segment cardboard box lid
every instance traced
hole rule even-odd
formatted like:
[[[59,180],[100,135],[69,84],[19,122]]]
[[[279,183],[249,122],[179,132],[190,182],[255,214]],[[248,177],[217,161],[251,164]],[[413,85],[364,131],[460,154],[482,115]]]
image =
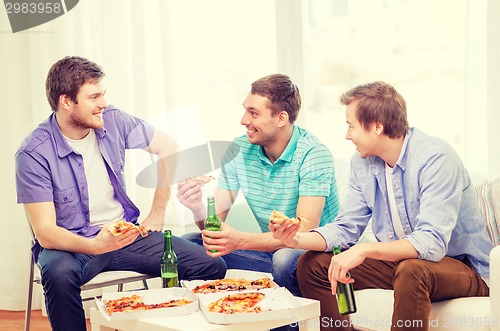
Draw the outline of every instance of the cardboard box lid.
[[[292,309],[296,307],[300,306],[295,297],[285,288],[264,289],[257,291],[242,291],[238,293],[251,292],[260,292],[266,295],[264,299],[258,304],[262,309],[262,311],[258,313],[244,313],[228,314],[212,312],[208,312],[208,305],[213,302],[225,296],[235,292],[212,293],[198,296],[201,310],[204,314],[207,320],[212,323],[219,324],[245,323],[254,321],[257,319],[261,321],[266,320],[291,319],[292,315]]]
[[[104,293],[101,299],[95,299],[97,307],[99,310],[108,321],[132,320],[144,318],[156,318],[170,316],[188,315],[199,310],[199,304],[196,296],[187,289],[185,288],[163,288],[160,289],[120,292],[114,292]],[[106,310],[103,301],[117,299],[134,295],[136,294],[142,297],[144,302],[149,304],[165,302],[176,299],[181,299],[183,298],[194,301],[192,303],[179,307],[159,308],[148,310],[135,311],[117,312],[110,315]]]

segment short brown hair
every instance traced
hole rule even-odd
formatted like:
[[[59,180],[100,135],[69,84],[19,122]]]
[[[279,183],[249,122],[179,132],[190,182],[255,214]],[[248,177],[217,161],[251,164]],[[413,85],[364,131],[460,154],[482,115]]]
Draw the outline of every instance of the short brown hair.
[[[357,86],[340,95],[340,103],[347,105],[354,101],[359,101],[356,117],[363,128],[369,128],[373,122],[378,122],[384,125],[384,134],[391,138],[398,138],[405,135],[408,131],[409,127],[406,109],[406,103],[403,97],[390,85],[384,82],[378,81]]]
[[[272,74],[259,79],[251,84],[251,93],[263,96],[270,100],[269,108],[271,109],[273,116],[284,110],[288,113],[290,122],[293,124],[296,120],[301,107],[301,99],[299,89],[291,80],[287,75],[281,74]]]
[[[58,102],[60,95],[64,94],[68,96],[73,102],[77,103],[77,95],[81,86],[88,82],[99,82],[105,74],[100,66],[82,57],[72,56],[68,56],[55,63],[49,70],[46,81],[46,95],[53,112],[57,110]]]

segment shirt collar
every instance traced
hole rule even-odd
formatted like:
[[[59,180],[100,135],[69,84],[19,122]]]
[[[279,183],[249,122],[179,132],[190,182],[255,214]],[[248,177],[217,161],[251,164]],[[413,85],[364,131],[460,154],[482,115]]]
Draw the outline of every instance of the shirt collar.
[[[300,137],[300,133],[298,127],[294,125],[293,128],[291,137],[285,149],[275,163],[277,163],[280,159],[284,162],[291,162],[296,149],[297,143]],[[265,155],[262,146],[259,146],[258,151],[258,155],[261,160],[265,162],[270,162],[269,160]]]
[[[57,153],[60,158],[65,157],[71,153],[74,152],[67,142],[64,138],[61,131],[56,119],[56,115],[54,111],[50,117],[50,124],[56,144]],[[96,136],[102,139],[106,136],[106,131],[103,126],[103,128],[94,129]]]
[[[56,114],[57,113],[53,112],[50,117],[50,121],[51,130],[53,134],[55,142],[55,146],[57,153],[60,158],[65,157],[74,151],[73,150],[64,138],[61,131],[56,119]]]
[[[400,154],[396,163],[394,167],[393,173],[396,172],[396,167],[402,168],[400,169],[406,171],[407,156],[408,158],[407,152],[409,141],[413,134],[414,128],[410,128],[406,134],[404,140]],[[384,172],[386,163],[381,158],[377,157],[373,157],[371,166],[373,174],[377,175]]]
[[[396,164],[398,166],[404,171],[406,170],[406,167],[408,155],[407,151],[408,149],[408,145],[412,135],[413,135],[414,128],[410,128],[406,134],[404,140],[400,154]]]

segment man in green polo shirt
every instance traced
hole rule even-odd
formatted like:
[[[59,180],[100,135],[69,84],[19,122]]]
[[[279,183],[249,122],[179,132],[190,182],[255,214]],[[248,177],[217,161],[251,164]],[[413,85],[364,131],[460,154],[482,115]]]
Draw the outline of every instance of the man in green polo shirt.
[[[215,257],[222,256],[229,269],[243,269],[272,273],[276,283],[288,289],[295,295],[301,296],[296,277],[296,262],[304,250],[284,248],[282,243],[274,239],[268,228],[270,216],[273,210],[281,211],[290,218],[300,216],[308,220],[301,223],[301,231],[306,231],[333,221],[339,211],[339,201],[333,159],[329,149],[310,133],[294,124],[301,106],[301,100],[298,88],[285,74],[273,74],[262,78],[251,84],[251,91],[243,102],[244,112],[241,123],[247,130],[246,134],[235,139],[226,152],[223,160],[217,188],[214,194],[218,216],[224,221],[234,201],[239,190],[241,190],[263,233],[251,233],[239,231],[224,223],[219,232],[203,230],[203,222],[206,217],[206,209],[203,205],[201,187],[194,181],[182,182],[178,184],[178,197],[181,203],[192,211],[195,220],[202,233],[187,234],[183,237],[204,245],[209,255]]]

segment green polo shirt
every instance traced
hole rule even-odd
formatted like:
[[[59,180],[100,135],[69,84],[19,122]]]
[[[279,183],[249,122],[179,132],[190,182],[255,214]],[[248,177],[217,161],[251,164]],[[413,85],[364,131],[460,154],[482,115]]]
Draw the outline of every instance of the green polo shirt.
[[[324,196],[326,199],[319,226],[332,222],[338,213],[340,203],[336,184],[333,158],[329,149],[314,136],[298,126],[294,126],[291,139],[279,159],[273,165],[265,155],[261,146],[249,143],[247,135],[241,136],[235,139],[226,152],[222,160],[222,169],[218,184],[222,189],[236,191],[241,189],[262,231],[268,232],[269,217],[273,210],[281,211],[290,217],[296,217],[296,210],[299,196]]]

